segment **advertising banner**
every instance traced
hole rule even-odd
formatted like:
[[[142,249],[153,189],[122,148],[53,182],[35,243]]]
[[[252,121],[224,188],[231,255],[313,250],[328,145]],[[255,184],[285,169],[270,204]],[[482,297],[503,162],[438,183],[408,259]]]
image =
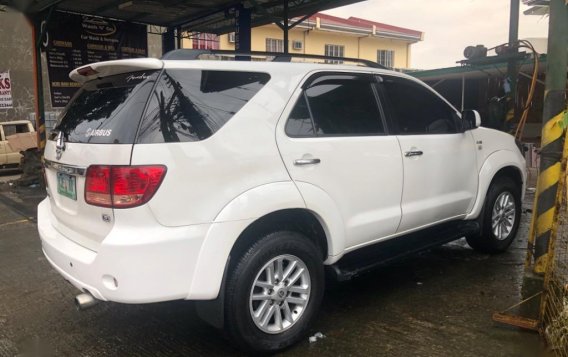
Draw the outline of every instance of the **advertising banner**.
[[[79,88],[79,84],[69,79],[69,74],[73,69],[90,63],[111,60],[143,57],[147,57],[147,31],[145,25],[134,24],[108,20],[100,18],[56,12],[52,16],[47,26],[47,56],[49,80],[52,107],[57,108],[64,107]]]
[[[0,72],[0,109],[6,109],[13,108],[13,103],[12,99],[10,75],[9,70],[5,72]]]

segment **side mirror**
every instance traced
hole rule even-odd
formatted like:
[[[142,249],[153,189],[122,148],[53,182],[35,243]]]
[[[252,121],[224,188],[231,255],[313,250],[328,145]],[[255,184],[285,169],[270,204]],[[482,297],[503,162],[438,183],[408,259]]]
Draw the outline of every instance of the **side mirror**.
[[[462,113],[462,118],[465,122],[468,129],[473,129],[478,128],[481,124],[481,118],[479,113],[475,110],[464,110]]]

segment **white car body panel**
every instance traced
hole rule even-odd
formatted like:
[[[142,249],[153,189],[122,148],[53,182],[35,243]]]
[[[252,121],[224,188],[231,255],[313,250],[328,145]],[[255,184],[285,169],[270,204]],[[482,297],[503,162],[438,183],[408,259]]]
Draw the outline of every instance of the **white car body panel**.
[[[403,153],[418,149],[424,153],[420,156],[404,157],[404,191],[402,199],[402,220],[397,232],[403,232],[419,227],[436,223],[451,218],[464,217],[469,211],[476,197],[478,184],[476,155],[472,136],[470,132],[456,134],[436,135],[397,135]]]
[[[522,195],[524,196],[526,185],[527,171],[524,158],[516,146],[513,136],[498,131],[480,127],[471,131],[475,141],[478,153],[479,181],[478,194],[474,204],[470,212],[464,219],[474,219],[478,217],[483,207],[484,199],[492,179],[495,175],[500,170],[506,167],[514,167],[519,170],[523,179],[523,186]]]
[[[122,219],[120,225],[115,225],[99,247],[98,251],[94,252],[70,240],[55,229],[51,223],[58,220],[50,212],[49,202],[46,198],[38,207],[38,224],[43,250],[50,263],[69,281],[79,289],[89,291],[96,299],[128,303],[145,303],[187,298],[200,248],[210,224],[170,228],[160,227],[148,213],[146,207],[134,208],[130,213],[123,209],[122,213],[134,215],[133,224],[125,223],[129,219]],[[115,288],[112,278],[116,279],[117,285]]]
[[[305,203],[293,182],[289,181],[276,182],[256,187],[241,194],[229,202],[215,218],[214,222],[223,222],[248,219],[257,219],[269,213],[287,209],[305,208]]]
[[[309,183],[298,181],[296,185],[303,198],[306,203],[306,207],[313,213],[320,222],[326,234],[328,250],[328,258],[324,263],[331,264],[339,259],[345,251],[347,243],[346,238],[345,224],[338,205],[323,189],[315,185]]]
[[[345,242],[341,249],[349,248],[379,237],[391,235],[397,231],[401,218],[400,200],[402,193],[403,176],[401,151],[395,136],[380,135],[370,136],[299,138],[288,137],[285,132],[286,121],[302,91],[300,87],[292,97],[283,113],[276,132],[276,139],[285,165],[291,177],[297,184],[306,183],[316,186],[330,196],[338,209],[344,226]],[[318,158],[322,162],[316,165],[298,166],[294,164],[295,160]],[[320,212],[312,207],[317,203],[305,198],[307,207],[315,212]],[[303,187],[299,187],[300,192],[305,196]],[[385,168],[388,168],[389,175],[385,175]],[[310,72],[311,75],[319,72]]]
[[[269,83],[248,103],[241,109],[214,135],[208,139],[196,142],[157,144],[135,144],[132,154],[132,165],[161,163],[170,169],[157,195],[148,203],[160,223],[166,226],[179,226],[212,222],[226,205],[241,194],[256,187],[270,183],[289,181],[290,177],[280,161],[280,154],[274,138],[274,128],[279,115],[292,89],[284,85],[286,82],[281,74],[275,74]],[[167,68],[188,68],[188,61],[169,61]],[[244,136],[252,131],[255,135]],[[196,66],[190,61],[192,68]]]
[[[494,175],[504,167],[517,167],[526,178],[523,158],[510,135],[480,128],[442,140],[439,135],[414,137],[393,135],[356,137],[290,138],[284,132],[285,123],[300,93],[302,81],[317,71],[382,73],[411,79],[404,75],[383,70],[346,66],[311,64],[215,61],[167,61],[145,59],[106,62],[88,65],[101,76],[151,69],[176,68],[263,72],[270,73],[271,80],[220,129],[212,136],[202,141],[158,144],[68,144],[60,159],[56,155],[55,141],[48,140],[45,159],[62,164],[85,167],[92,165],[166,165],[167,173],[157,192],[149,202],[137,208],[115,209],[92,206],[84,202],[85,177],[77,176],[77,202],[57,194],[55,171],[47,171],[49,197],[38,206],[38,228],[46,258],[64,277],[81,290],[88,290],[96,299],[129,303],[144,303],[177,299],[208,300],[218,296],[231,250],[242,232],[262,216],[286,209],[300,209],[313,214],[321,224],[326,236],[328,251],[325,264],[334,264],[347,252],[451,219],[476,219],[481,210],[487,189]],[[294,160],[310,156],[321,160],[320,165],[296,167]],[[402,156],[412,145],[424,151],[424,156],[413,160]],[[73,71],[70,77],[82,83],[93,78]],[[111,217],[110,223],[102,219],[103,213]],[[482,140],[481,149],[475,142]]]
[[[305,182],[319,187],[334,199],[344,222],[347,248],[378,237],[394,234],[401,220],[400,199],[402,192],[402,161],[397,140],[395,136],[381,136],[322,138],[289,138],[279,131],[276,136],[285,163],[294,182]],[[312,166],[294,166],[294,160],[311,157],[320,159],[322,163]],[[308,208],[311,208],[311,202],[306,202]],[[388,175],[383,174],[388,167]]]

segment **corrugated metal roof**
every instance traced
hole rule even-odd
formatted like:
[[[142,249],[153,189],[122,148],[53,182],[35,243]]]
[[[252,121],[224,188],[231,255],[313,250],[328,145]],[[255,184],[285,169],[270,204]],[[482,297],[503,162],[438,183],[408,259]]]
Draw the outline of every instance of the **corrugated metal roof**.
[[[252,12],[251,18],[253,26],[258,26],[282,20],[284,9],[284,0],[249,0],[245,1],[225,0],[194,1],[182,0],[97,0],[32,0],[28,1],[10,0],[0,0],[0,5],[6,5],[29,14],[42,12],[54,6],[60,11],[96,16],[132,22],[167,27],[176,27],[180,26],[185,30],[214,33],[226,33],[234,30],[234,17],[233,12],[236,5],[243,4],[245,8],[250,8]],[[320,11],[358,2],[363,0],[300,0],[302,1],[288,1],[288,12],[289,18],[315,13]]]
[[[543,16],[549,14],[549,12],[550,0],[523,0],[523,3],[528,6],[532,7],[524,11],[525,16],[526,15],[534,15]]]
[[[428,70],[410,71],[406,72],[407,74],[422,80],[458,79],[463,77],[468,78],[480,78],[490,76],[504,76],[507,69],[507,62],[505,61],[499,63],[487,64],[472,66],[460,66],[441,68]],[[533,58],[526,58],[518,63],[520,72],[521,71],[529,72],[533,70]],[[542,73],[545,71],[546,55],[541,54],[539,57],[539,72]]]

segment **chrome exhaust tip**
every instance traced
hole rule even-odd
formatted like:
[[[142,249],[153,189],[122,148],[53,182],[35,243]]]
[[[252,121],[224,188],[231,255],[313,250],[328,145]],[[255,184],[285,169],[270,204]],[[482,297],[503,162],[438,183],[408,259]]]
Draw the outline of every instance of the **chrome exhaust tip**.
[[[82,311],[94,306],[98,303],[98,300],[93,297],[90,293],[86,292],[87,293],[82,293],[76,296],[74,300],[75,305],[77,309],[77,310]]]

